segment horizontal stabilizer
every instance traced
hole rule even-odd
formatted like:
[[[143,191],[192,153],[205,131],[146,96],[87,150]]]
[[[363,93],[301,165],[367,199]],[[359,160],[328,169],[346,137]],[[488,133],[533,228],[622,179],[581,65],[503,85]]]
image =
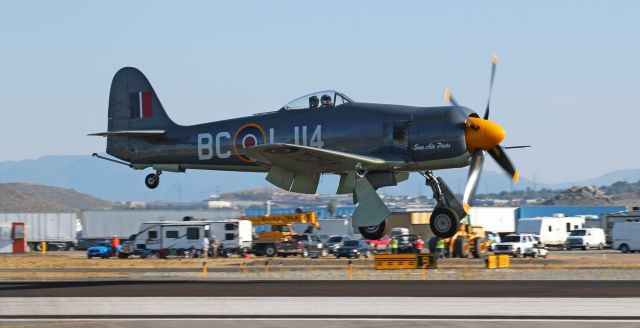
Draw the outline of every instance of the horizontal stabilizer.
[[[113,131],[97,133],[89,134],[89,136],[100,136],[104,137],[113,136],[120,136],[136,138],[155,137],[164,135],[166,131],[164,130],[124,130],[120,131]]]

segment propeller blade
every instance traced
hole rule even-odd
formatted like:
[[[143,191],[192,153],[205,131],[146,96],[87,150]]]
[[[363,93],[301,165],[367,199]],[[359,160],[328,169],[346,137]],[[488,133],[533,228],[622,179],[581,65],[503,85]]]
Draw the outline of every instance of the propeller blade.
[[[501,168],[502,168],[511,176],[514,183],[517,183],[519,179],[519,173],[514,167],[512,163],[502,147],[498,145],[488,150],[488,151],[492,158],[494,158]]]
[[[468,207],[469,203],[474,197],[476,192],[480,177],[483,165],[484,159],[484,153],[482,149],[477,149],[473,152],[472,156],[467,182],[464,192],[463,199],[463,206]]]
[[[506,146],[502,148],[507,149],[516,149],[525,148],[529,148],[532,146],[530,145],[521,145],[519,146]]]
[[[445,92],[445,96],[444,94],[445,101],[446,101],[454,106],[459,106],[455,99],[451,93],[449,89],[446,89]]]
[[[446,101],[457,108],[460,113],[461,114],[466,117],[467,115],[460,107],[459,109],[459,105],[448,88],[447,90],[446,88],[444,96],[445,100]],[[471,127],[476,130],[480,129],[479,128],[475,123],[467,118],[466,124],[467,124]]]
[[[488,100],[485,112],[484,117],[483,117],[485,120],[489,118],[490,106],[492,92],[494,81],[496,70],[498,59],[496,55],[492,55],[492,65],[490,83],[489,91]]]

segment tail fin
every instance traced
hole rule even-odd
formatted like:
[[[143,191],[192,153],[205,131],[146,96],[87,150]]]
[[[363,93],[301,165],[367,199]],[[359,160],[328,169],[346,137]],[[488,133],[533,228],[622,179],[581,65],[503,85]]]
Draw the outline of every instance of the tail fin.
[[[115,75],[112,82],[109,96],[108,119],[107,149],[108,154],[124,160],[129,160],[135,156],[130,133],[117,133],[124,131],[132,131],[143,134],[144,131],[151,130],[157,131],[167,129],[176,125],[167,115],[147,78],[138,69],[131,67],[126,67],[119,70]]]

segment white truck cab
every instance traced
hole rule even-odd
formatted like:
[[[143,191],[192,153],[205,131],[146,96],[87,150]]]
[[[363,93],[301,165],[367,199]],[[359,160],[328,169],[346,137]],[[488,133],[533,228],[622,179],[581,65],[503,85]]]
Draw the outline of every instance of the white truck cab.
[[[537,244],[537,242],[532,234],[510,234],[503,238],[500,243],[494,244],[493,251],[495,255],[506,254],[511,255],[515,257],[521,257],[525,254],[525,250],[532,248]]]
[[[568,250],[575,248],[579,248],[585,250],[589,248],[595,248],[603,250],[606,242],[604,230],[600,228],[584,228],[582,229],[576,229],[571,231],[567,239],[565,246]]]
[[[612,233],[612,241],[613,239],[612,248],[619,250],[623,253],[626,253],[640,251],[640,222],[636,221],[629,222],[618,222],[613,226]]]

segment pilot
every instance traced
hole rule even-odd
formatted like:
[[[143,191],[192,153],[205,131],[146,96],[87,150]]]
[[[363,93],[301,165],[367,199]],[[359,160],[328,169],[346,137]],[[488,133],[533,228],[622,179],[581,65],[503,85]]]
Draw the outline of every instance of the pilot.
[[[309,98],[309,108],[313,109],[318,107],[319,103],[319,99],[318,97],[314,95]]]
[[[321,97],[321,107],[331,107],[333,106],[332,99],[329,95],[326,94]]]

